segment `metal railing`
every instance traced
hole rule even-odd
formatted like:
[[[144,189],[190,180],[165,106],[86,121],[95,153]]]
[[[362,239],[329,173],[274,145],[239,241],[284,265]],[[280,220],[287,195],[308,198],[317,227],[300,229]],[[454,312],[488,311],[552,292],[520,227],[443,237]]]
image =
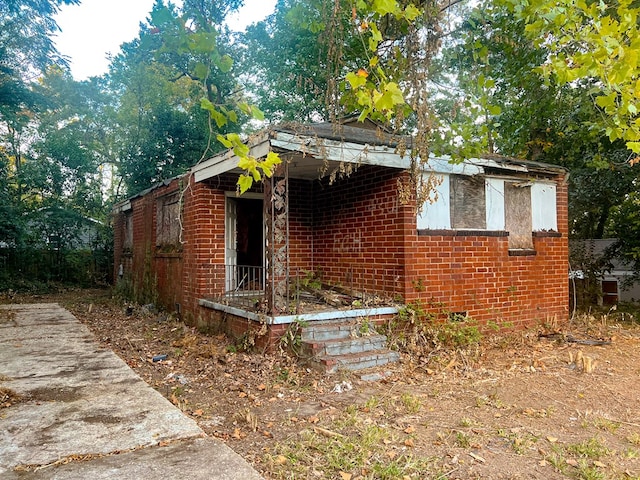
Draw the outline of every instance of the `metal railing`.
[[[260,303],[264,301],[265,289],[265,269],[262,267],[242,265],[230,265],[214,265],[212,282],[213,284],[213,297],[218,301],[240,307],[253,309]]]

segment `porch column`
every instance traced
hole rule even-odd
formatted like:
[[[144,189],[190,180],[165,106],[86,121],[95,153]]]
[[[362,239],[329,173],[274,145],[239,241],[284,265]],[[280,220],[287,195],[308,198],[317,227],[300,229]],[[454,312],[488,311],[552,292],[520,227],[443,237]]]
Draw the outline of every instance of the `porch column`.
[[[272,315],[288,313],[290,280],[289,273],[289,204],[288,165],[286,160],[278,171],[282,176],[274,176],[264,181],[265,193],[264,207],[265,211],[266,237],[266,294],[268,305],[268,312]]]

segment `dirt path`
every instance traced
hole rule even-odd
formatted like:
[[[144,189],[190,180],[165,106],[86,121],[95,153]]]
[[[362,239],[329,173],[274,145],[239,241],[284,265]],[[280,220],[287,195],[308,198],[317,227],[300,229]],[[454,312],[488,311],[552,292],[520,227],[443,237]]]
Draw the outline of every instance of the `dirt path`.
[[[612,318],[572,325],[572,334],[579,338],[612,338],[609,345],[583,345],[523,334],[491,339],[472,351],[438,351],[419,356],[403,356],[403,362],[387,370],[391,374],[379,382],[363,382],[358,375],[342,374],[328,377],[307,369],[286,356],[241,353],[226,338],[206,336],[165,316],[138,307],[128,316],[123,304],[111,300],[104,292],[88,291],[43,298],[45,302],[58,301],[89,326],[101,343],[113,349],[146,381],[192,417],[210,435],[220,438],[268,478],[357,480],[378,478],[507,479],[640,479],[640,412],[638,378],[640,371],[640,328],[630,324],[617,325]],[[157,355],[168,355],[163,361],[152,361]]]

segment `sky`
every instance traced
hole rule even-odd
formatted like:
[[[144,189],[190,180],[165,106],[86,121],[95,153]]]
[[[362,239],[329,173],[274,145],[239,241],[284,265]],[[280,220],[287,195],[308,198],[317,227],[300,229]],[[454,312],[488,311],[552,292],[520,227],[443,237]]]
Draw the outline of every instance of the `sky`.
[[[81,5],[63,6],[55,19],[62,31],[57,36],[55,40],[58,51],[70,59],[71,72],[75,80],[81,80],[106,73],[109,65],[108,54],[116,55],[121,44],[132,40],[137,37],[140,23],[146,20],[155,0],[81,0]],[[276,0],[245,0],[245,6],[227,22],[233,30],[243,30],[247,25],[260,20],[273,12]]]

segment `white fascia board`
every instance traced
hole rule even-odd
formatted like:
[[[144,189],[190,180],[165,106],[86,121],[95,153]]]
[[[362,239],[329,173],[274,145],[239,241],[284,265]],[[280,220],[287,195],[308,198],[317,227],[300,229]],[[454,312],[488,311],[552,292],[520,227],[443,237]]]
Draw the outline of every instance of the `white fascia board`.
[[[449,156],[436,157],[431,155],[426,166],[438,173],[442,173],[468,175],[475,175],[484,173],[484,167],[490,167],[503,170],[522,172],[529,172],[525,166],[515,164],[499,163],[493,160],[489,159],[473,158],[467,159],[461,162],[452,163]]]
[[[330,161],[369,165],[383,166],[405,170],[410,167],[410,160],[409,155],[400,156],[393,147],[376,145],[360,144],[326,139],[314,136],[300,135],[294,135],[283,132],[276,132],[275,136],[271,141],[271,145],[282,149],[312,155],[317,158],[325,159]]]
[[[238,167],[239,159],[232,150],[227,150],[193,167],[191,171],[196,182],[200,182],[207,179],[230,171]],[[270,145],[267,138],[264,138],[250,148],[249,155],[255,158],[261,158],[267,155],[270,150]]]
[[[114,213],[119,213],[128,211],[132,209],[132,206],[130,200],[127,200],[122,203],[118,205],[117,204],[113,210]]]
[[[447,174],[470,175],[475,175],[484,173],[484,169],[480,166],[469,163],[469,160],[459,163],[452,163],[449,157],[439,157],[431,156],[425,166],[427,171],[431,170],[437,173]]]

